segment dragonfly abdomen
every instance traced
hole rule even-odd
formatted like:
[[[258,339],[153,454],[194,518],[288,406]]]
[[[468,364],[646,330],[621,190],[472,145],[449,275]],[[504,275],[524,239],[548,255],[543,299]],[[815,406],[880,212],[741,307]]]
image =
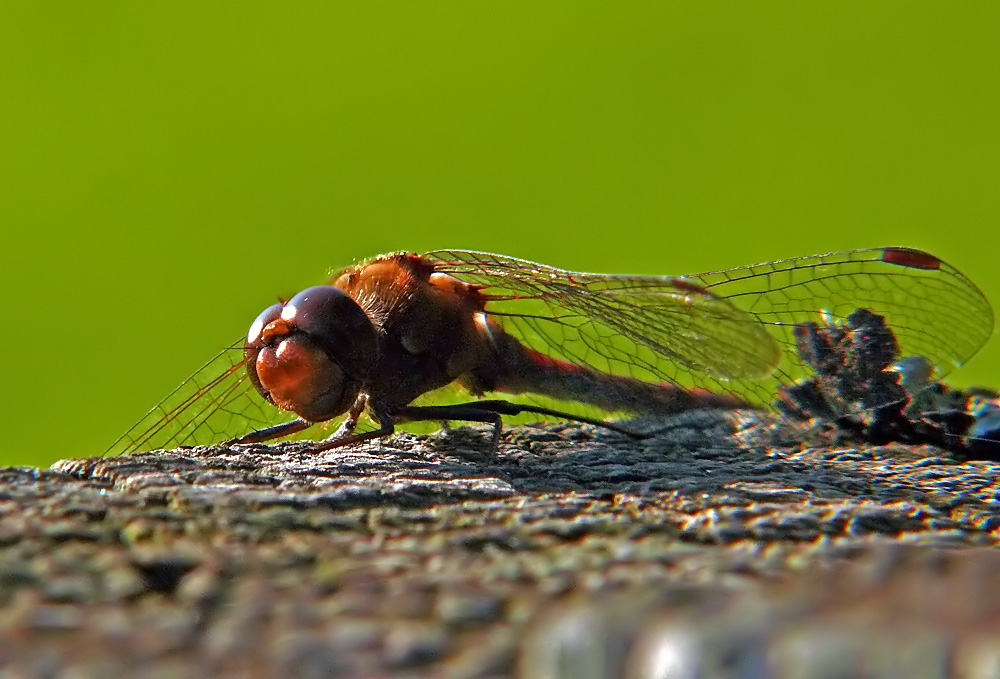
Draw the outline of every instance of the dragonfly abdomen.
[[[498,391],[517,394],[528,393],[587,404],[611,412],[654,413],[671,413],[694,408],[742,408],[751,407],[744,400],[728,394],[717,394],[664,382],[655,383],[628,376],[608,374],[590,367],[551,357],[526,346],[512,336],[500,330],[491,337],[494,361],[473,371],[470,387],[473,392]]]

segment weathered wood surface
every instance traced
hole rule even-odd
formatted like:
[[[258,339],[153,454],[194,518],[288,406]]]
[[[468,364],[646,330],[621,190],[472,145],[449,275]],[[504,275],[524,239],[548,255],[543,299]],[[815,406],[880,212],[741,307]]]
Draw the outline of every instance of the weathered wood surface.
[[[204,448],[59,462],[50,470],[0,469],[0,663],[11,676],[324,676],[369,677],[853,676],[964,677],[1000,677],[1000,463],[958,463],[933,448],[765,447],[751,434],[732,438],[732,419],[717,413],[692,413],[656,424],[658,436],[639,442],[577,424],[516,428],[506,432],[495,457],[482,430],[460,429],[423,438],[404,434],[355,449],[308,454],[301,443]]]

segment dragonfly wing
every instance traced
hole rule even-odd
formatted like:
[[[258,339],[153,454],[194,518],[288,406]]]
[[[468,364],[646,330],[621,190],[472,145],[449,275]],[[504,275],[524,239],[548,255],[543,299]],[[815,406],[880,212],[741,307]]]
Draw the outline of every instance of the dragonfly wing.
[[[767,377],[779,364],[781,349],[756,317],[698,283],[678,277],[611,275],[576,273],[505,256],[459,251],[433,252],[428,256],[436,260],[436,269],[481,287],[489,302],[487,309],[491,316],[535,349],[604,372],[629,375],[656,381],[683,382],[682,373],[696,374],[720,380]]]
[[[492,301],[486,307],[491,316],[536,350],[602,371],[729,393],[752,402],[771,404],[780,386],[811,375],[799,355],[793,329],[801,324],[842,321],[857,308],[867,308],[883,316],[896,336],[903,355],[923,355],[936,365],[941,375],[962,364],[980,348],[992,332],[993,316],[989,303],[975,285],[957,270],[927,253],[901,248],[881,248],[803,257],[681,277],[628,276],[575,273],[505,256],[463,251],[429,252],[438,269],[474,284]]]
[[[889,247],[816,255],[693,275],[688,278],[752,314],[767,326],[778,342],[788,347],[778,372],[793,372],[798,364],[792,327],[808,322],[817,322],[821,311],[834,320],[842,321],[857,308],[866,308],[884,317],[897,340],[902,356],[924,356],[937,368],[937,377],[942,377],[966,362],[982,347],[992,334],[994,321],[991,305],[975,284],[955,268],[932,255],[918,250]]]

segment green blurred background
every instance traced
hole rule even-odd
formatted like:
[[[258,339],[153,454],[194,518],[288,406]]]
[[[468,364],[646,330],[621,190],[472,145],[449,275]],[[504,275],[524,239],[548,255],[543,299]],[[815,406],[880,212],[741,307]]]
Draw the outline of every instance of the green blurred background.
[[[275,299],[321,280],[327,270],[382,251],[458,247],[502,252],[576,269],[616,272],[687,273],[815,252],[891,244],[925,247],[964,270],[995,300],[1000,298],[996,257],[999,171],[997,3],[871,2],[747,3],[600,2],[415,3],[129,2],[31,3],[0,0],[0,282],[6,304],[1,463],[43,465],[61,457],[98,454],[187,375],[243,332],[257,313]],[[1000,349],[989,345],[955,380],[999,385]]]

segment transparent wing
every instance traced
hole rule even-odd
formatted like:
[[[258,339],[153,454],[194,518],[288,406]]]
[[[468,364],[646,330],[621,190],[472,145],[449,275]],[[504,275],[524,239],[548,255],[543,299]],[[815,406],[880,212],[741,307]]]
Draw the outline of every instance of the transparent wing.
[[[890,247],[815,255],[694,275],[689,277],[756,316],[785,348],[775,378],[783,383],[801,377],[805,369],[798,354],[792,330],[796,324],[822,321],[821,314],[840,322],[858,308],[866,308],[884,316],[898,343],[901,356],[924,356],[937,370],[936,378],[943,377],[964,364],[986,343],[993,331],[994,319],[991,305],[975,284],[955,268],[930,254],[906,248]]]
[[[970,358],[992,334],[993,318],[991,306],[975,285],[957,270],[927,253],[903,248],[880,248],[809,256],[687,276],[637,276],[576,273],[506,256],[466,251],[437,251],[425,255],[436,262],[436,269],[481,287],[490,316],[537,351],[602,371],[736,395],[752,403],[771,405],[779,387],[809,374],[797,353],[794,326],[827,318],[841,321],[860,306],[885,316],[900,345],[902,355],[923,355],[936,365],[941,377]]]
[[[435,269],[478,286],[488,301],[488,314],[535,349],[604,372],[675,381],[676,373],[687,371],[723,380],[766,377],[775,369],[780,358],[780,348],[758,319],[696,282],[681,277],[613,275],[577,273],[501,255],[463,251],[439,251],[425,256],[435,262]]]

